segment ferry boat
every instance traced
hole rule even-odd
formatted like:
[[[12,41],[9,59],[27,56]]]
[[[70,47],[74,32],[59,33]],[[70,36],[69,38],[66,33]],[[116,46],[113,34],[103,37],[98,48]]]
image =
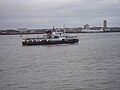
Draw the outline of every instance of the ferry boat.
[[[24,38],[22,41],[22,45],[45,45],[58,44],[62,44],[75,43],[79,42],[79,38],[77,36],[73,36],[67,35],[67,34],[62,32],[58,32],[46,31],[46,32],[43,36],[42,38],[36,37],[38,38]]]

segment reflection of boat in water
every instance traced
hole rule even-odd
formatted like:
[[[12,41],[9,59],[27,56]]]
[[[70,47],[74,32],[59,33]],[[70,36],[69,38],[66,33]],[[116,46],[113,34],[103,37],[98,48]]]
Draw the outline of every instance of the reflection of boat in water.
[[[78,36],[71,36],[64,34],[66,33],[60,32],[55,32],[47,31],[46,34],[44,34],[42,38],[37,37],[39,38],[24,38],[22,42],[22,45],[46,45],[57,44],[61,44],[74,43],[79,42],[79,38],[76,37]]]

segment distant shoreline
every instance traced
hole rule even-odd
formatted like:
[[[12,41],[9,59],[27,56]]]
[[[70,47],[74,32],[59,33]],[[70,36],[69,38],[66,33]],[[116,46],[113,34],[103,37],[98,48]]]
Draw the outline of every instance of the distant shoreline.
[[[67,33],[71,33],[69,34],[76,33],[76,34],[79,33],[107,33],[120,32],[120,31],[106,31],[94,32],[86,32],[82,31],[84,32],[65,32]],[[0,35],[24,35],[37,34],[45,34],[43,33],[5,33],[1,34],[0,32]]]

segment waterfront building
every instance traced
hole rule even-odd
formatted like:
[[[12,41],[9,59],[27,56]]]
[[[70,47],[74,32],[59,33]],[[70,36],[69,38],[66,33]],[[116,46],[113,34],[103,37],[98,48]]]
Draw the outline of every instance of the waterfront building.
[[[27,28],[17,28],[18,31],[20,31],[20,33],[27,32]]]
[[[105,19],[103,22],[103,29],[104,31],[107,27],[107,21]]]
[[[89,25],[87,23],[85,26],[84,24],[84,29],[89,29]]]

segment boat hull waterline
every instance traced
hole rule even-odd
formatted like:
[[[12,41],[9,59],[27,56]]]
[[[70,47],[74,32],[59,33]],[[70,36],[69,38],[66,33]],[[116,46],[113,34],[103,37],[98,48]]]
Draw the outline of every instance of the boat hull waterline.
[[[71,39],[73,40],[64,41],[66,40],[58,41],[49,41],[45,40],[34,42],[36,41],[32,42],[22,42],[22,45],[46,45],[59,44],[71,44],[79,42],[79,39]]]

